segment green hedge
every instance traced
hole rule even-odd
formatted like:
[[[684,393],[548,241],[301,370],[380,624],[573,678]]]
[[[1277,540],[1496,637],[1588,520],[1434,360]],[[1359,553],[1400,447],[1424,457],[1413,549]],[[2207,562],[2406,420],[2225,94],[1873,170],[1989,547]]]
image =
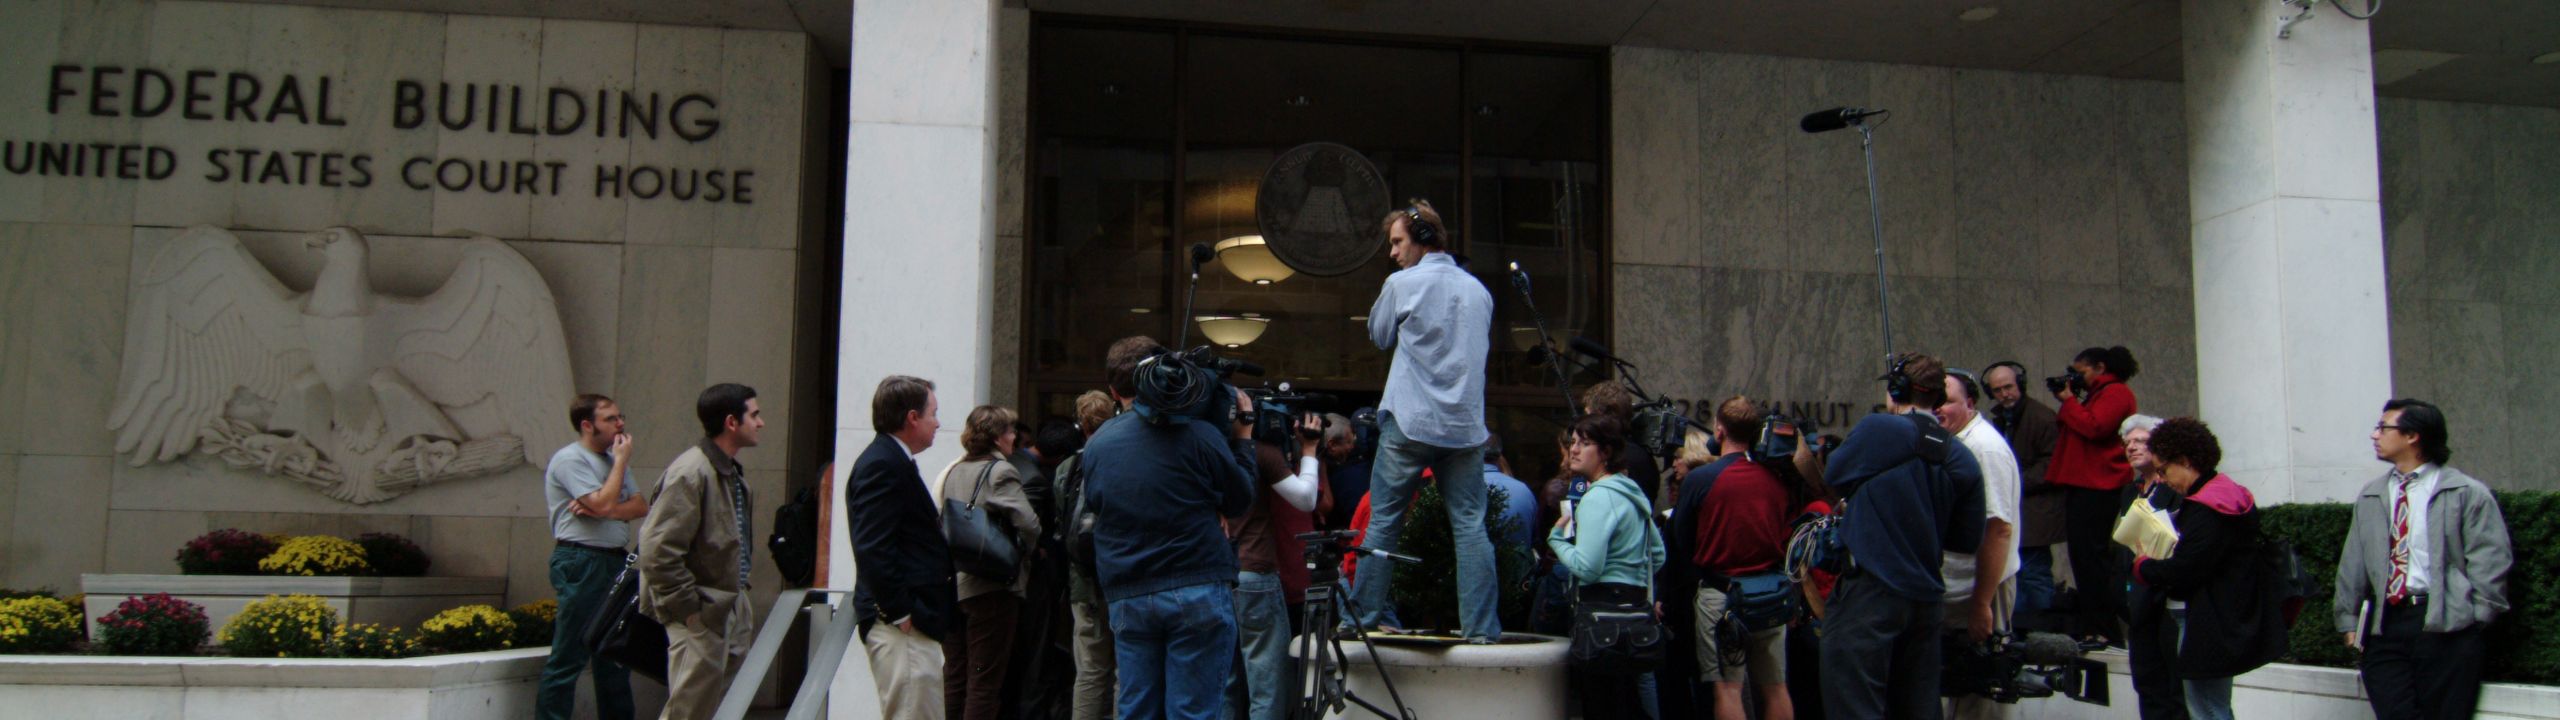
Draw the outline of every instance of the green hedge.
[[[2487,680],[2560,685],[2560,585],[2547,582],[2546,573],[2560,566],[2560,492],[2501,492],[2495,494],[2508,523],[2516,561],[2505,582],[2511,609],[2488,630]],[[2309,503],[2272,506],[2263,509],[2262,522],[2267,532],[2292,540],[2322,591],[2308,598],[2300,620],[2293,629],[2287,662],[2337,667],[2354,667],[2358,656],[2335,630],[2331,607],[2338,557],[2351,521],[2352,505],[2344,503]]]

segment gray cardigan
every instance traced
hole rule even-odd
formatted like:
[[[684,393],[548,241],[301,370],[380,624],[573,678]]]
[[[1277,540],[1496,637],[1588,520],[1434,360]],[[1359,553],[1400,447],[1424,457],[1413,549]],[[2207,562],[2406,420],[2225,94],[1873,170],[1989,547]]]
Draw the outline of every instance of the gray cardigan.
[[[2504,586],[2513,561],[2507,526],[2489,487],[2456,469],[2440,466],[2441,478],[2429,502],[2427,527],[2432,535],[2429,601],[2423,625],[2425,632],[2451,632],[2487,624],[2509,608]],[[2365,486],[2354,504],[2352,523],[2340,556],[2333,607],[2336,630],[2343,632],[2377,633],[2390,571],[2390,527],[2386,474]],[[2356,626],[2360,604],[2369,601],[2373,607],[2366,629]]]

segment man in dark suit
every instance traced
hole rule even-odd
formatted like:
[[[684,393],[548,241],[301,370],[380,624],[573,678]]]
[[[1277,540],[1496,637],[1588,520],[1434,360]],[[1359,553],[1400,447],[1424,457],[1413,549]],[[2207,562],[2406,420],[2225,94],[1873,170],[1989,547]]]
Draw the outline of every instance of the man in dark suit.
[[[882,380],[872,400],[873,427],[880,433],[855,463],[845,491],[849,535],[856,565],[855,615],[882,705],[881,717],[897,720],[940,720],[945,717],[941,642],[956,605],[953,573],[939,516],[914,457],[930,446],[939,425],[932,382],[899,374]]]

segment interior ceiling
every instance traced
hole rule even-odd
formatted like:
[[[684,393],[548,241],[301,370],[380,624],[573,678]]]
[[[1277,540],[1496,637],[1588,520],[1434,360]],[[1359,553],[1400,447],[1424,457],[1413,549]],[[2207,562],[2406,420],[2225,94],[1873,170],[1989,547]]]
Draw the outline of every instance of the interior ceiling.
[[[1860,0],[1778,3],[1695,0],[1269,0],[1210,2],[1191,0],[1026,0],[1034,11],[1377,34],[1467,38],[1595,46],[1626,45],[1722,52],[2177,81],[2181,75],[2179,0]],[[2533,57],[2560,51],[2560,3],[2549,0],[2388,1],[2371,24],[2380,95],[2501,104],[2560,107],[2560,63],[2535,65]],[[2325,3],[2308,22],[2326,24],[2356,22]],[[1998,9],[1989,19],[1965,23],[1958,15],[1982,6]]]

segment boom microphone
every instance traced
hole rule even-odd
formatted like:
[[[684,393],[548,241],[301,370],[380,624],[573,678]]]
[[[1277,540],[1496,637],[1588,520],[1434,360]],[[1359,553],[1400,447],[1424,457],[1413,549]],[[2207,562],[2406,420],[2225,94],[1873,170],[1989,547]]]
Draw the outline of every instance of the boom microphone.
[[[1586,337],[1578,335],[1570,339],[1569,344],[1572,350],[1595,359],[1617,363],[1626,362],[1616,357],[1604,346]]]
[[[2020,655],[2026,664],[2044,666],[2058,666],[2070,664],[2080,659],[2082,655],[2078,642],[2069,637],[2055,633],[2037,632],[2027,632],[2016,641],[2021,651]]]
[[[1840,107],[1815,112],[1804,116],[1800,121],[1800,129],[1806,133],[1819,133],[1843,129],[1867,117],[1886,113],[1888,110],[1872,110],[1856,107]]]

